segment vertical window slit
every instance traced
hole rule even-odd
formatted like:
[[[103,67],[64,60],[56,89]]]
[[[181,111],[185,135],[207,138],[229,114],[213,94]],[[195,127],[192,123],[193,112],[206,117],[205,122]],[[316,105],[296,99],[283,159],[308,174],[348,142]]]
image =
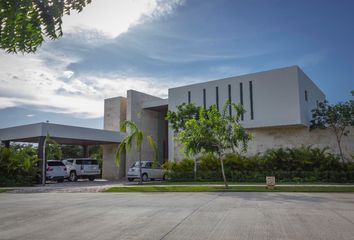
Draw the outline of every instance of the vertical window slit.
[[[192,103],[191,102],[191,91],[188,91],[188,104]]]
[[[219,89],[220,88],[216,87],[216,105],[218,112],[219,110]]]
[[[240,83],[240,102],[243,107],[243,85],[241,81]],[[242,112],[241,117],[242,122],[244,119],[244,115]]]
[[[253,105],[253,88],[252,81],[250,81],[249,84],[250,100],[250,110],[251,120],[255,119],[254,118]]]
[[[203,89],[203,106],[205,110],[206,108],[206,89]]]
[[[229,83],[228,88],[228,100],[230,104],[229,107],[229,113],[231,117],[232,114],[232,109],[231,102],[232,104],[231,95],[231,86]]]

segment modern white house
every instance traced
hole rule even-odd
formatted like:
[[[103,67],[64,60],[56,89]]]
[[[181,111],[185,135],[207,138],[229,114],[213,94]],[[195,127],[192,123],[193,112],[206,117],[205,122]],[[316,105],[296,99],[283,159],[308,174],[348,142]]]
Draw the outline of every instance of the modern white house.
[[[106,99],[104,105],[104,130],[118,131],[121,123],[125,120],[134,121],[146,134],[154,137],[158,144],[158,157],[160,162],[167,160],[179,160],[184,158],[180,145],[174,141],[173,131],[169,128],[165,116],[168,110],[174,111],[179,104],[186,103],[192,103],[207,108],[212,105],[221,108],[227,100],[243,104],[246,112],[242,117],[242,125],[253,134],[254,138],[249,144],[248,154],[263,152],[270,148],[279,147],[297,147],[303,145],[312,145],[318,147],[329,147],[336,153],[337,145],[329,130],[309,130],[312,109],[325,100],[325,95],[303,71],[297,66],[288,67],[200,83],[168,89],[168,99],[164,99],[133,90],[129,90],[126,97],[119,97]],[[134,150],[122,156],[122,163],[118,169],[114,163],[115,145],[104,145],[104,156],[103,177],[108,178],[119,178],[124,177],[127,170],[138,158],[137,154]],[[343,146],[345,154],[352,154],[354,145],[352,137],[344,139]],[[144,142],[142,156],[143,160],[151,160],[153,152],[147,142]]]

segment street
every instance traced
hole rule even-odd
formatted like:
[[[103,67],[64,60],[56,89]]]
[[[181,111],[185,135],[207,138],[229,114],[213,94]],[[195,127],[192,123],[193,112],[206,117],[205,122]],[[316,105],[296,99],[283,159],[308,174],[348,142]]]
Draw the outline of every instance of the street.
[[[120,239],[229,239],[341,239],[345,240],[354,239],[354,195],[341,193],[332,194],[324,193],[87,193],[0,193],[0,239],[4,240],[15,239],[37,240],[60,239],[80,240],[85,239]]]

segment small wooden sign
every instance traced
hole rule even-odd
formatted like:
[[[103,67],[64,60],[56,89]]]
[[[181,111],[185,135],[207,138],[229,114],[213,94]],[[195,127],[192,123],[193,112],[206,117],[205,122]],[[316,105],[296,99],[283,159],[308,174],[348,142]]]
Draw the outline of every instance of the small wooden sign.
[[[270,189],[274,189],[275,185],[275,176],[266,176],[266,180],[267,188]]]

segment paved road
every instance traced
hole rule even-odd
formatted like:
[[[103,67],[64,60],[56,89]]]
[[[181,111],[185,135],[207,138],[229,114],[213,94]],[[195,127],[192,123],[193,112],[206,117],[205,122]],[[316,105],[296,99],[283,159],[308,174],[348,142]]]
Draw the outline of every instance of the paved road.
[[[191,239],[195,240],[202,239],[307,239],[340,239],[347,240],[354,239],[354,194],[298,193],[29,193],[25,194],[3,193],[0,196],[0,239],[52,240],[61,239],[79,240],[86,239],[114,240],[133,239]]]

